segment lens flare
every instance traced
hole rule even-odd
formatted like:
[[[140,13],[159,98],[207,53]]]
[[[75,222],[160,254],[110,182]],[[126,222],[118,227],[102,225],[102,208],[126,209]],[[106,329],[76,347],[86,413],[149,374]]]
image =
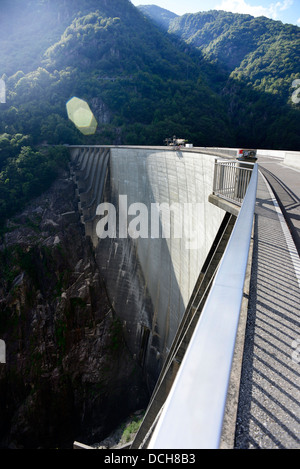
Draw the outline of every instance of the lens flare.
[[[72,97],[67,103],[66,106],[67,110],[68,118],[72,121],[79,131],[85,135],[91,135],[95,133],[97,128],[97,122],[87,102],[83,100],[76,97]]]

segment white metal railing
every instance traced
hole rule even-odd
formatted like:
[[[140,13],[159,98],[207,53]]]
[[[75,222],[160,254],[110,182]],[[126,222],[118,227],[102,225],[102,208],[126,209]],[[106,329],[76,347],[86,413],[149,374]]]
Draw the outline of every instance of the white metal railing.
[[[253,168],[251,179],[235,225],[215,278],[209,295],[191,340],[147,449],[218,449],[220,445],[221,435],[228,389],[244,287],[252,230],[257,188],[258,168],[256,163]]]
[[[219,160],[215,159],[215,164],[213,188],[213,193],[218,196],[239,205],[241,205],[251,178],[251,173],[253,169],[254,163],[235,161],[229,161]]]

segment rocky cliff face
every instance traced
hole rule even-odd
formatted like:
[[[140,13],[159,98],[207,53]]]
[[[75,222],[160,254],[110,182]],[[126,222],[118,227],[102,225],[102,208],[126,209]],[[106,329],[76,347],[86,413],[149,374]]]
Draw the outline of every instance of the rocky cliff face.
[[[0,245],[0,338],[6,341],[7,364],[0,364],[0,448],[36,448],[71,447],[74,440],[89,444],[105,438],[118,423],[132,412],[147,406],[148,396],[141,371],[129,353],[123,338],[122,327],[111,306],[95,260],[91,244],[85,237],[78,213],[74,182],[65,173],[49,191],[39,198],[25,211],[8,224],[8,229]]]

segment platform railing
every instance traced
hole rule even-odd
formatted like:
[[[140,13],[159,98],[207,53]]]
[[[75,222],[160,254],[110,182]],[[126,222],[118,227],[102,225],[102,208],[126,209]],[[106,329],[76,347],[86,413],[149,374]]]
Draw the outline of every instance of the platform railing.
[[[250,181],[254,164],[255,163],[225,160],[227,161],[215,159],[215,163],[213,189],[213,194],[230,201],[241,206]]]
[[[236,222],[213,283],[212,287],[181,365],[151,438],[148,449],[218,449],[220,445],[228,390],[242,302],[250,247],[256,198],[258,174],[258,166],[254,164],[249,185]]]

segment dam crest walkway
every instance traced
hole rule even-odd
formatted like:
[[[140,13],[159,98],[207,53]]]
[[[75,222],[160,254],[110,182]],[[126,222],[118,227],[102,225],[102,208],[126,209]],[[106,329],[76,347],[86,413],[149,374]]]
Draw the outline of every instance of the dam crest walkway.
[[[300,449],[300,356],[299,352],[300,332],[299,308],[300,304],[300,264],[299,260],[300,236],[300,189],[299,185],[300,171],[286,166],[281,158],[261,157],[258,161],[260,170],[254,219],[253,250],[248,309],[245,321],[245,332],[236,424],[232,446],[237,448],[282,449]]]

